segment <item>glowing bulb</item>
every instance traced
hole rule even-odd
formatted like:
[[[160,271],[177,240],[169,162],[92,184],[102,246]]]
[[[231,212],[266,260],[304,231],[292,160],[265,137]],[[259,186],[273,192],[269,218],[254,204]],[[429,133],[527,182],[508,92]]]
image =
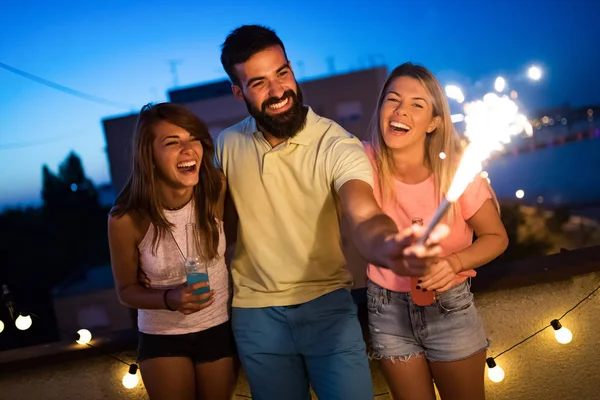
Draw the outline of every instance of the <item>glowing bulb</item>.
[[[89,330],[85,329],[81,329],[76,332],[79,334],[79,339],[75,341],[79,344],[86,344],[90,342],[92,337],[91,333]]]
[[[555,331],[555,337],[558,342],[562,344],[567,344],[571,342],[572,338],[572,334],[570,330],[562,326],[560,322],[557,320],[552,320],[551,325]]]
[[[446,158],[446,154],[444,152],[440,152],[439,155],[440,159],[442,159],[442,160]]]
[[[505,374],[502,368],[496,365],[495,361],[492,357],[488,357],[486,361],[488,368],[488,376],[491,381],[496,383],[500,382],[504,379],[505,375]]]
[[[506,82],[504,78],[502,77],[497,77],[495,81],[494,87],[497,92],[503,92],[506,86]]]
[[[523,190],[517,190],[515,194],[515,195],[518,199],[522,199],[524,197],[525,193]]]
[[[128,389],[133,389],[138,383],[138,377],[137,373],[138,367],[136,364],[131,364],[133,365],[130,365],[128,373],[123,377],[122,382],[123,386]]]
[[[3,332],[4,328],[4,324],[0,319],[0,333]]]
[[[15,326],[20,330],[26,330],[30,328],[32,324],[32,320],[30,316],[28,315],[24,316],[20,313],[15,322]]]
[[[531,66],[528,70],[528,77],[531,79],[536,81],[541,79],[542,75],[542,71],[540,67],[533,65],[535,66]]]
[[[480,174],[481,177],[485,179],[486,177],[487,179],[489,175],[487,171],[482,171]]]
[[[462,91],[458,86],[454,85],[448,85],[445,87],[445,91],[448,98],[456,100],[459,104],[460,104],[464,103],[465,97]]]

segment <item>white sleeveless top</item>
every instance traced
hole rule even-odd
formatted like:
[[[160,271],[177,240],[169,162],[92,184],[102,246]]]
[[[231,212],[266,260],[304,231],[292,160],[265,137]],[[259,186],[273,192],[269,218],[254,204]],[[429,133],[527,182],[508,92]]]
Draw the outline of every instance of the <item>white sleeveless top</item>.
[[[208,261],[207,264],[210,286],[214,293],[215,300],[209,307],[189,315],[185,315],[177,311],[171,311],[164,309],[138,309],[138,328],[140,332],[151,334],[184,334],[202,331],[229,321],[230,309],[231,287],[224,255],[226,246],[223,224],[219,222],[220,226],[219,233],[218,258]],[[190,201],[184,208],[174,211],[164,210],[166,219],[174,225],[173,236],[169,233],[163,236],[159,242],[155,254],[152,253],[152,245],[155,229],[152,223],[138,247],[140,267],[148,277],[150,281],[151,288],[160,289],[173,288],[187,281],[184,265],[184,259],[179,249],[185,254],[186,248],[186,238],[185,227],[186,223],[195,221],[194,202]]]

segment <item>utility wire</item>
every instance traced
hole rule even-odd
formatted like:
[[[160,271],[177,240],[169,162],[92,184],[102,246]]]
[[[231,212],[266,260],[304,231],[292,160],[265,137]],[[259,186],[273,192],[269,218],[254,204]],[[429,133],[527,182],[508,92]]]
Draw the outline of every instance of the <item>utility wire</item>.
[[[131,110],[136,108],[129,104],[122,103],[109,100],[74,89],[40,77],[19,69],[4,63],[0,62],[0,68],[4,69],[15,74],[62,92],[85,100],[121,109],[126,109]]]

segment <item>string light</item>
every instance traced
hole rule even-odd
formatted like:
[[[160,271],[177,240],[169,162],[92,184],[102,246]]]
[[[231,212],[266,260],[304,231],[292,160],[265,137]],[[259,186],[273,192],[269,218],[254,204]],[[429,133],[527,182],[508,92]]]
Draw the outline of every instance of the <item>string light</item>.
[[[17,329],[22,330],[26,330],[30,328],[32,324],[32,320],[31,317],[32,316],[19,314],[19,315],[15,321],[15,325]]]
[[[504,379],[505,375],[504,370],[496,364],[494,358],[490,357],[486,359],[486,363],[488,368],[488,376],[491,381],[496,383],[500,382]]]
[[[83,344],[81,345],[88,344],[91,340],[92,336],[90,331],[86,329],[81,329],[77,331],[77,332],[79,336],[79,339],[75,341],[79,344]]]
[[[549,324],[500,353],[494,357],[488,357],[486,360],[488,378],[493,382],[497,383],[503,381],[505,374],[504,370],[497,364],[496,360],[503,355],[531,339],[550,327],[554,329],[555,336],[557,341],[564,344],[571,342],[572,338],[572,334],[570,330],[563,326],[560,322],[564,317],[580,306],[583,302],[587,300],[600,289],[600,284],[560,317],[552,320]],[[139,378],[137,373],[139,368],[137,364],[130,364],[115,356],[104,352],[89,343],[91,339],[91,332],[86,329],[81,329],[77,332],[78,336],[77,342],[99,350],[105,355],[114,359],[119,362],[123,363],[129,367],[127,373],[122,377],[122,385],[128,389],[134,389],[139,383]],[[27,329],[31,324],[31,316],[18,315],[17,321],[24,321],[28,323]],[[379,393],[374,397],[384,396],[390,393]],[[0,333],[3,329],[4,325],[0,320]],[[239,397],[251,398],[253,397],[235,394]],[[34,317],[39,318],[36,314],[30,314]],[[61,332],[65,333],[62,329],[58,328]],[[14,323],[18,325],[24,322]]]
[[[136,386],[137,386],[139,380],[137,375],[138,367],[136,364],[131,364],[128,371],[124,376],[122,380],[122,385],[128,389],[132,389]]]
[[[561,323],[556,319],[551,321],[551,325],[555,332],[555,337],[558,342],[562,344],[567,344],[571,342],[572,338],[572,334],[570,330],[565,327],[563,327]]]
[[[494,382],[500,382],[504,377],[504,371],[499,367],[497,365],[495,360],[515,348],[536,336],[551,326],[555,331],[555,336],[557,341],[564,344],[569,343],[572,339],[572,333],[560,323],[560,320],[580,306],[583,302],[587,300],[599,290],[600,290],[600,284],[570,309],[565,312],[561,317],[552,320],[549,325],[546,326],[507,349],[503,351],[494,357],[490,357],[485,360],[488,367],[488,377]]]

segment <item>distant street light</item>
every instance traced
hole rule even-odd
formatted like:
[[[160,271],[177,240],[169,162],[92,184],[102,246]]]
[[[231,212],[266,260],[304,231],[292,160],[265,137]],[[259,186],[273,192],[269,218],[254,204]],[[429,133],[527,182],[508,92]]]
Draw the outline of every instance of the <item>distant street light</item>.
[[[496,78],[494,86],[496,91],[499,92],[503,92],[506,86],[506,82],[504,78],[500,76]]]
[[[541,79],[542,75],[542,71],[540,67],[533,65],[528,70],[528,77],[532,80],[537,81]]]

